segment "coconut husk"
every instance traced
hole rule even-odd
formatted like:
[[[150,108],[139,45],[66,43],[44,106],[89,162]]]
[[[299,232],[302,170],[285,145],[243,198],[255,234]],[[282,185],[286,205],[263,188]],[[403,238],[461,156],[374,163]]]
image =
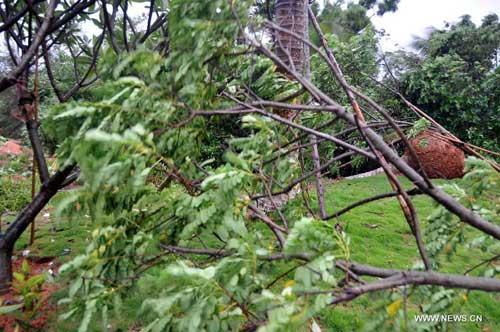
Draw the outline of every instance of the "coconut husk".
[[[439,178],[446,179],[461,178],[464,173],[465,156],[462,150],[448,141],[440,137],[432,131],[425,131],[409,141],[415,152],[425,172],[429,178]],[[416,160],[413,159],[407,148],[404,156],[410,166],[418,171],[421,171]]]

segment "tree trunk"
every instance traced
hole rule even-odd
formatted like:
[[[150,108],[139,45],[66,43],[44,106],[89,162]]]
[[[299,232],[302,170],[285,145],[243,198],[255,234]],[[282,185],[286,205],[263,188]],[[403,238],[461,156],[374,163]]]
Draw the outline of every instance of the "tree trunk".
[[[275,7],[275,18],[276,22],[281,28],[289,30],[301,36],[308,37],[308,0],[277,0]],[[284,32],[277,31],[275,34],[275,51],[277,55],[286,65],[291,67],[296,71],[303,75],[306,67],[306,61],[310,60],[306,58],[306,47],[304,43]]]
[[[12,280],[12,247],[0,247],[0,295],[4,294],[9,291]]]
[[[303,42],[285,32],[277,31],[274,36],[276,54],[285,64],[310,80],[310,64],[309,47]],[[309,40],[309,30],[308,32],[309,19],[308,14],[309,0],[277,0],[275,7],[275,18],[276,22],[281,28],[289,30],[298,35],[303,36],[305,40]],[[326,218],[326,213],[324,199],[324,190],[321,177],[321,173],[316,173],[316,188],[321,218]],[[321,168],[318,151],[317,140],[316,136],[311,136],[312,148],[313,152],[312,156],[314,168]],[[295,113],[285,111],[278,115],[289,118]]]
[[[40,191],[26,207],[22,210],[4,233],[0,234],[0,293],[8,291],[12,278],[12,255],[14,246],[16,242],[22,234],[35,218],[38,214],[47,204],[50,200],[59,190],[68,178],[75,179],[69,176],[75,165],[71,165],[59,170],[42,185]]]
[[[309,76],[309,50],[307,46],[304,42],[289,34],[283,31],[277,31],[275,30],[273,34],[274,44],[274,52],[286,66],[303,75]],[[308,32],[308,0],[276,0],[275,9],[275,22],[280,28],[288,30],[307,39],[309,35]],[[295,113],[288,110],[281,110],[276,112],[280,116],[290,119]],[[287,73],[284,68],[278,68],[278,70]]]

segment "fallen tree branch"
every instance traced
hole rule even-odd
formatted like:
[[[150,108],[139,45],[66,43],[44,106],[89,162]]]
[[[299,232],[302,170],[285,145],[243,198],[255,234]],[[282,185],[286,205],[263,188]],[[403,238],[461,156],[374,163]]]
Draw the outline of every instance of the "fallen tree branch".
[[[278,225],[271,220],[266,214],[256,207],[252,205],[248,205],[248,209],[254,213],[254,215],[264,222],[271,230],[275,235],[278,241],[281,248],[283,249],[283,248],[285,244],[285,239],[283,235],[283,233],[288,233],[288,231],[284,228]]]
[[[462,221],[500,240],[500,226],[487,221],[472,211],[466,208],[449,195],[442,190],[436,187],[430,188],[420,174],[403,161],[392,148],[388,146],[380,136],[370,128],[366,128],[365,133],[367,137],[378,151],[404,175],[426,194],[430,196],[454,214],[458,216]],[[345,121],[355,126],[357,122],[353,115],[346,111],[342,106],[338,104],[298,73],[293,71],[288,72],[306,89],[316,98],[318,98],[331,107],[331,111]],[[283,66],[282,62],[278,57],[257,41],[253,37],[246,34],[247,39],[257,50],[270,59],[279,66]]]
[[[373,143],[369,137],[365,136],[366,126],[366,122],[363,114],[356,100],[354,89],[348,84],[336,59],[333,53],[329,47],[315,16],[310,7],[308,7],[308,14],[319,37],[321,43],[326,54],[326,60],[332,72],[344,90],[350,102],[355,115],[354,119],[361,135],[365,137],[365,140],[376,157],[380,165],[386,174],[389,182],[393,189],[399,193],[397,197],[402,210],[416,241],[420,255],[427,270],[431,267],[430,260],[426,252],[424,243],[422,239],[418,215],[410,198],[404,191],[402,186],[394,174],[385,157],[377,148]],[[395,130],[411,151],[411,154],[415,157],[420,168],[423,171],[422,176],[427,185],[432,189],[433,186],[422,167],[414,150],[400,129],[388,114],[375,103],[369,103],[374,108],[382,114]],[[367,101],[371,102],[371,99],[365,98]]]
[[[477,149],[486,153],[498,156],[500,154],[469,143],[463,141],[454,135],[425,112],[412,103],[407,99],[398,91],[395,90],[383,83],[370,76],[365,74],[369,78],[376,83],[380,85],[400,98],[408,107],[408,108],[418,116],[425,119],[435,126],[442,134],[441,138],[448,140],[458,146],[462,148],[465,152],[475,156],[489,163],[496,171],[500,172],[500,165],[495,161],[485,157],[474,149]]]
[[[475,277],[429,271],[420,271],[389,269],[381,268],[349,261],[338,260],[334,263],[339,269],[351,271],[358,276],[366,276],[384,278],[384,279],[370,284],[349,288],[344,291],[350,298],[339,297],[337,302],[343,302],[354,298],[360,295],[368,292],[406,285],[429,285],[442,286],[448,288],[459,288],[473,290],[479,290],[489,292],[500,292],[500,279],[481,277]],[[160,244],[160,248],[175,253],[201,255],[223,258],[238,253],[222,249],[198,248],[190,248]],[[308,262],[315,257],[306,253],[286,254],[282,252],[274,254],[257,256],[258,260],[266,261],[287,260],[298,260]]]

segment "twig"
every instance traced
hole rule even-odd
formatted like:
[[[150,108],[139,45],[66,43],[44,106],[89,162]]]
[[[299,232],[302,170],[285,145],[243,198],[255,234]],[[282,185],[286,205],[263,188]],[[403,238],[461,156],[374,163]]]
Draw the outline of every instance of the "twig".
[[[353,203],[342,209],[337,211],[326,217],[322,220],[329,220],[340,216],[357,207],[368,203],[386,198],[398,196],[400,192],[388,192],[363,199]],[[423,193],[419,189],[416,188],[406,191],[407,195],[418,195]]]

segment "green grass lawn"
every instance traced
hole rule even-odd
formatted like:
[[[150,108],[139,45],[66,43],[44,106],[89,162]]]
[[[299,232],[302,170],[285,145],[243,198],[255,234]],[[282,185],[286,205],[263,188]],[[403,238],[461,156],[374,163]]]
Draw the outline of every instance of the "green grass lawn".
[[[419,258],[414,239],[394,197],[360,206],[343,215],[333,222],[340,222],[351,239],[351,252],[353,261],[384,267],[410,269]],[[39,256],[54,256],[57,262],[62,263],[82,252],[87,244],[87,238],[92,226],[85,220],[53,220],[53,209],[49,207],[47,211],[42,212],[37,219],[37,238],[34,246],[30,246],[31,254]],[[358,331],[375,318],[380,310],[384,310],[391,302],[375,294],[362,296],[351,303],[337,306],[324,310],[318,320],[325,331]],[[449,326],[449,331],[500,331],[500,295],[480,292],[468,292],[466,301],[462,301],[446,311],[450,314],[483,314],[484,323],[469,323]],[[326,189],[327,211],[331,213],[350,204],[351,202],[384,192],[392,191],[385,177],[381,175],[362,179],[348,180],[327,184]],[[123,302],[124,313],[120,319],[112,319],[111,323],[114,331],[127,331],[130,326],[142,326],[146,319],[139,312],[144,298],[153,297],[161,291],[165,281],[160,270],[153,269],[140,280],[138,285]],[[443,272],[459,273],[474,265],[479,259],[492,256],[477,250],[466,249],[462,247],[452,261],[448,262],[443,256]],[[434,208],[432,200],[422,195],[413,199],[424,229],[427,217]],[[72,331],[76,329],[78,322],[58,322],[54,321],[54,325],[49,331]],[[62,287],[55,295],[56,299],[64,296],[69,280],[57,280]],[[27,247],[29,232],[26,232],[16,246],[19,251]],[[410,313],[416,313],[418,308],[409,301],[408,306]],[[99,331],[103,328],[97,322],[93,330]],[[410,183],[403,181],[406,187],[410,188]],[[44,217],[44,213],[50,213],[49,217]],[[56,200],[67,194],[58,195]]]
[[[337,222],[343,225],[351,239],[352,260],[380,267],[410,269],[419,258],[416,245],[413,237],[395,198],[388,198],[358,207],[341,216]],[[380,193],[392,191],[387,179],[382,175],[365,178],[340,181],[327,186],[325,197],[327,212],[331,213],[356,201]],[[459,325],[451,325],[451,331],[500,331],[500,295],[481,292],[469,292],[466,301],[448,310],[450,314],[483,314],[483,324],[468,323]],[[357,331],[363,327],[363,322],[370,322],[376,313],[365,310],[367,305],[373,307],[373,299],[370,295],[366,295],[349,304],[333,307],[325,311],[322,316],[322,325],[328,331]],[[461,247],[450,262],[442,258],[443,265],[442,272],[459,273],[465,271],[483,258],[491,257],[491,254],[487,255],[479,250],[472,250]],[[427,218],[434,208],[433,200],[425,196],[416,196],[413,200],[421,221],[422,228],[425,228]],[[400,179],[408,189],[412,187],[408,181]],[[445,181],[435,181],[439,184]]]
[[[15,251],[19,254],[25,249],[30,249],[30,256],[54,257],[58,264],[62,264],[84,251],[91,231],[93,227],[89,221],[85,220],[67,218],[59,219],[54,217],[55,209],[53,206],[63,197],[71,192],[60,192],[55,196],[50,205],[41,211],[35,220],[35,242],[33,246],[29,246],[31,230],[30,226],[16,243]],[[13,215],[3,219],[5,223],[13,220]]]

